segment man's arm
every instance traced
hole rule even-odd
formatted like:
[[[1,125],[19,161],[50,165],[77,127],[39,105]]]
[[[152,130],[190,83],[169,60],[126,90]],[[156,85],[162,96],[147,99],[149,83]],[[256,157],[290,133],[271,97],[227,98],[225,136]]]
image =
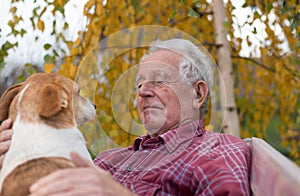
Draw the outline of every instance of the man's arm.
[[[54,172],[39,180],[30,187],[30,196],[49,195],[47,196],[56,195],[70,195],[74,196],[89,195],[118,195],[131,196],[136,195],[131,192],[122,185],[113,179],[113,177],[106,171],[92,164],[85,160],[76,153],[71,153],[72,161],[76,164],[77,168],[64,169]]]

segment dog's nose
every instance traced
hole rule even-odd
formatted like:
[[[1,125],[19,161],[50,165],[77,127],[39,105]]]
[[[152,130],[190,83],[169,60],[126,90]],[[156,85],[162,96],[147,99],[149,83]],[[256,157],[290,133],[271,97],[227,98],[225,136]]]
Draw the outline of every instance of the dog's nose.
[[[96,104],[92,104],[94,107],[95,110],[97,108],[96,105]]]

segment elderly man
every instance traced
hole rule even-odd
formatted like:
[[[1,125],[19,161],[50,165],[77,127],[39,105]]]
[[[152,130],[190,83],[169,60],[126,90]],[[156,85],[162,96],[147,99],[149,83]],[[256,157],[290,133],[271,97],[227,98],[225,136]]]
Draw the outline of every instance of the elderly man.
[[[137,75],[138,101],[138,108],[141,121],[149,133],[136,139],[131,147],[112,149],[99,154],[94,161],[94,165],[90,165],[76,153],[72,153],[72,158],[78,168],[60,170],[49,175],[36,182],[31,188],[32,195],[159,195],[249,195],[249,173],[250,153],[247,144],[241,140],[229,135],[209,132],[205,131],[203,119],[206,113],[206,108],[210,89],[212,85],[212,75],[210,59],[192,43],[186,40],[176,39],[164,41],[157,41],[152,44],[147,55],[143,56]],[[11,121],[6,119],[0,127],[1,133],[0,153],[2,158],[9,147]]]

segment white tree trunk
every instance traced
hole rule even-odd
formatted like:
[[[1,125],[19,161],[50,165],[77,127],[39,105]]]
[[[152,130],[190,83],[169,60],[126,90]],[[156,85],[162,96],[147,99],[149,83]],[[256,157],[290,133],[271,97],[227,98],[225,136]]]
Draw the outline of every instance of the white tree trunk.
[[[214,23],[215,33],[215,42],[218,47],[217,54],[217,60],[223,80],[219,80],[225,84],[221,84],[221,105],[225,112],[225,116],[224,120],[223,129],[226,133],[233,135],[237,137],[240,137],[239,123],[235,101],[234,96],[234,89],[233,72],[231,60],[231,54],[230,50],[229,43],[226,37],[227,35],[227,31],[223,23],[226,21],[226,14],[223,0],[213,0],[212,4],[213,8]]]

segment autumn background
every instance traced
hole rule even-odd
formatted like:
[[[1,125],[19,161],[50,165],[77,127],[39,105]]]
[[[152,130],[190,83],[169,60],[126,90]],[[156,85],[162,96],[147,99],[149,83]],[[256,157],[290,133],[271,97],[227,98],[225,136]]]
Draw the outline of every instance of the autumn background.
[[[22,81],[28,76],[36,72],[53,72],[62,74],[75,80],[78,75],[92,76],[94,65],[108,60],[96,53],[104,47],[108,47],[109,43],[104,41],[115,33],[125,29],[150,25],[158,25],[162,27],[174,28],[187,34],[203,45],[210,53],[217,64],[224,78],[227,96],[223,106],[227,112],[222,131],[242,138],[259,137],[265,140],[286,156],[300,165],[300,55],[300,5],[299,0],[251,0],[241,1],[203,0],[174,0],[170,1],[148,0],[126,0],[122,1],[110,0],[89,0],[84,2],[84,7],[77,14],[76,1],[60,0],[50,1],[46,0],[34,1],[24,9],[27,0],[7,0],[5,4],[7,11],[7,21],[2,20],[0,36],[0,95],[10,85]],[[134,67],[147,48],[131,49],[115,57],[110,63],[110,67],[102,73],[103,80],[98,80],[92,99],[97,105],[97,123],[91,123],[82,127],[93,151],[100,151],[115,145],[120,146],[130,145],[134,138],[144,131],[129,123],[125,128],[114,118],[113,111],[120,113],[129,109],[131,117],[138,121],[137,113],[134,102],[134,93],[129,95],[124,90],[124,96],[130,97],[130,103],[122,101],[122,95],[112,99],[113,90],[118,79],[128,70],[135,71]],[[31,41],[27,45],[28,51],[18,56],[16,51],[20,50],[23,40],[32,37]],[[131,77],[127,77],[125,82],[119,84],[121,89],[135,85]],[[74,22],[75,18],[66,17],[73,9],[73,16],[81,16],[82,20]],[[80,86],[86,86],[91,85],[89,80],[80,80]],[[130,43],[139,40],[125,40],[131,38],[124,36],[123,41]],[[112,102],[119,103],[114,109]],[[133,134],[123,130],[134,130]],[[9,31],[3,31],[5,24]],[[38,54],[40,58],[30,58]],[[81,93],[91,95],[90,91]],[[32,49],[39,47],[38,51]],[[12,53],[16,55],[11,58]],[[79,67],[84,64],[84,68]]]

